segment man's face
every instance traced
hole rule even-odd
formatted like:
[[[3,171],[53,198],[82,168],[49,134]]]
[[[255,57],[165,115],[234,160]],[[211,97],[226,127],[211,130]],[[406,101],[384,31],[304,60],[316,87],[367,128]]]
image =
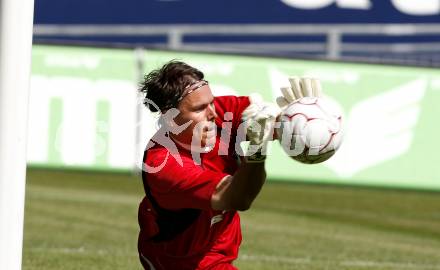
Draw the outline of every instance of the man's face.
[[[185,144],[191,144],[193,140],[198,143],[200,147],[211,146],[215,140],[215,128],[214,121],[217,116],[214,105],[214,97],[209,86],[210,85],[205,85],[185,96],[176,108],[181,112],[174,120],[176,124],[180,126],[192,120],[191,124],[187,128],[177,135],[173,134],[173,138]]]

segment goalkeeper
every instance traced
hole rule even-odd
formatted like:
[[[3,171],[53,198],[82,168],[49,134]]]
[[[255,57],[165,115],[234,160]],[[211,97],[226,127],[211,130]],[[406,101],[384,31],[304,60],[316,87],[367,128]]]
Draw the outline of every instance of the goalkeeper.
[[[161,128],[148,143],[144,154],[142,178],[146,195],[139,205],[139,219],[140,231],[138,241],[138,248],[140,260],[145,269],[163,270],[188,269],[237,269],[232,264],[237,257],[242,237],[238,211],[248,210],[260,191],[266,179],[264,164],[266,158],[265,151],[268,141],[273,140],[273,128],[280,109],[255,97],[238,97],[232,96],[214,97],[202,72],[182,62],[172,61],[146,75],[141,90],[146,98],[145,104],[150,110],[161,114]],[[282,88],[283,97],[277,99],[278,104],[283,107],[303,96],[320,94],[320,87],[311,85],[316,81],[291,79],[292,88]],[[242,154],[235,146],[240,134],[245,134],[250,146]]]

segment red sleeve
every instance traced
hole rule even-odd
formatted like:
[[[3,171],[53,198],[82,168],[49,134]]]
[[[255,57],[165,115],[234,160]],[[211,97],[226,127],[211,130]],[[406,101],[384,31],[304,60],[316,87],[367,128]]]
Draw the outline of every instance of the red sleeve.
[[[225,120],[225,113],[230,112],[232,113],[232,120],[233,124],[232,126],[234,130],[237,130],[240,124],[242,112],[249,106],[250,102],[249,98],[246,96],[239,96],[241,97],[233,96],[220,96],[215,98],[214,102],[216,110],[218,117],[214,120],[219,127]]]
[[[182,161],[182,165],[170,154],[167,159],[167,150],[163,149],[158,150],[149,151],[146,160],[147,165],[151,167],[159,167],[166,162],[162,169],[155,173],[146,173],[147,181],[151,191],[152,195],[159,205],[166,209],[181,209],[185,208],[202,209],[211,209],[211,197],[215,190],[218,183],[229,174],[204,169],[200,166],[195,164],[191,157],[180,155]]]

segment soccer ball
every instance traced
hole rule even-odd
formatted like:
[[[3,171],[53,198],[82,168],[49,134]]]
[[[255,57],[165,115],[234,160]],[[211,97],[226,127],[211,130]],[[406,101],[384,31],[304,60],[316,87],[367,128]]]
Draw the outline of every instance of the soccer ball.
[[[282,112],[280,116],[280,126],[276,130],[277,135],[282,147],[287,154],[295,160],[303,163],[310,164],[320,163],[329,159],[341,145],[343,135],[342,126],[342,112],[337,104],[326,98],[308,97],[304,97],[288,105]]]

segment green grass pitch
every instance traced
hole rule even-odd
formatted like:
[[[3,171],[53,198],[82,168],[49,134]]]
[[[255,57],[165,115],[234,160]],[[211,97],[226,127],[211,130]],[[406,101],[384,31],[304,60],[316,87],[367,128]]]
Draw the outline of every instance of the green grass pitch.
[[[291,269],[326,270],[419,269],[440,269],[440,193],[372,189],[268,182],[249,211],[242,213],[243,241],[239,257],[235,264],[242,270]],[[138,229],[137,220],[137,205],[144,194],[139,177],[122,174],[50,171],[33,169],[28,171],[26,195],[23,260],[23,270],[72,270],[85,269],[90,270],[141,269],[137,256],[136,246]]]

